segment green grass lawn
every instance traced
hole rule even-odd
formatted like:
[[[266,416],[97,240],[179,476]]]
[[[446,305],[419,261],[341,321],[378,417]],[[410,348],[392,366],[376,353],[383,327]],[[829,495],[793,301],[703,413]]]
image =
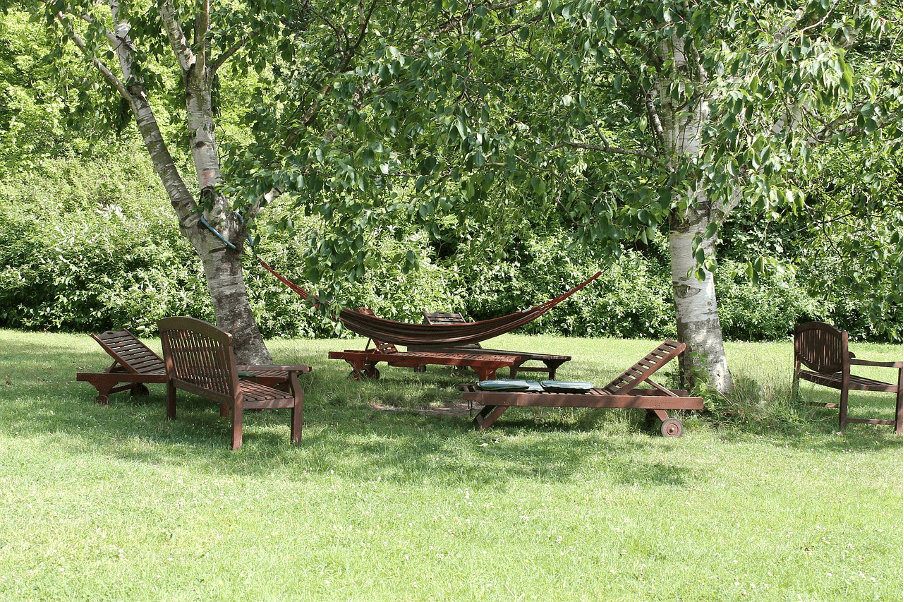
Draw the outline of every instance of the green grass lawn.
[[[836,410],[790,403],[791,343],[727,344],[738,393],[717,405],[717,416],[683,415],[684,438],[662,438],[641,412],[615,410],[510,409],[490,431],[474,432],[467,414],[445,410],[459,399],[456,384],[465,380],[436,365],[423,372],[381,366],[380,382],[351,382],[346,363],[326,359],[327,351],[363,347],[363,341],[272,341],[270,347],[278,363],[309,363],[315,370],[305,377],[305,426],[301,446],[289,445],[289,410],[245,414],[244,447],[229,451],[229,424],[213,404],[180,392],[179,418],[165,421],[165,387],[152,384],[150,397],[114,394],[108,407],[95,404],[92,386],[74,381],[76,371],[104,369],[109,360],[89,336],[0,332],[0,600],[675,600],[900,601],[902,597],[902,439],[888,426],[852,425],[839,434]],[[652,349],[656,341],[509,336],[494,340],[494,347],[573,355],[557,377],[604,383]],[[852,393],[852,415],[893,416],[892,395]],[[854,344],[858,358],[900,360],[900,346]],[[801,383],[807,400],[837,401],[837,392]]]

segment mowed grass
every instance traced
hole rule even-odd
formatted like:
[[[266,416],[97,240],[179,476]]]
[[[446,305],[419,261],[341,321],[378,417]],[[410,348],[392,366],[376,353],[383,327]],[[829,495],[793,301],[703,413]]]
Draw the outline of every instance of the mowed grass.
[[[94,404],[95,389],[74,379],[77,371],[105,369],[109,359],[89,336],[0,332],[0,600],[902,600],[902,438],[886,426],[853,425],[838,433],[837,411],[790,401],[791,343],[727,344],[738,392],[706,416],[684,415],[685,437],[664,439],[641,412],[617,410],[510,409],[490,431],[474,432],[467,413],[444,411],[460,398],[455,385],[473,378],[433,365],[424,373],[382,366],[378,382],[351,382],[346,363],[325,359],[329,350],[363,348],[364,341],[271,341],[276,362],[312,364],[314,371],[305,377],[305,427],[301,446],[289,445],[289,410],[246,414],[243,448],[229,451],[229,426],[214,404],[180,392],[178,419],[164,420],[165,387],[152,384],[150,397],[115,394],[107,407]],[[648,352],[658,342],[507,335],[492,346],[573,355],[558,377],[604,383]],[[889,395],[852,393],[853,415],[892,417],[894,399]],[[859,358],[901,360],[899,346],[853,344]],[[802,397],[812,401],[836,401],[838,392],[802,384]],[[890,371],[870,374],[891,379]]]

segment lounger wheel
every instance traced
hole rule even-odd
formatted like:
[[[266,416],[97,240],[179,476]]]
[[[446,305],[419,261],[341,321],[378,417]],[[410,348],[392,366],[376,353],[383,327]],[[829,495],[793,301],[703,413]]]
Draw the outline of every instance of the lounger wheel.
[[[142,383],[138,383],[132,387],[130,393],[131,396],[146,396],[150,394],[150,392],[146,385]]]
[[[95,397],[95,402],[99,404],[106,405],[109,403],[109,399],[108,395],[100,394]]]
[[[681,437],[683,433],[683,426],[681,422],[674,418],[668,418],[662,422],[660,429],[661,434],[666,437]]]

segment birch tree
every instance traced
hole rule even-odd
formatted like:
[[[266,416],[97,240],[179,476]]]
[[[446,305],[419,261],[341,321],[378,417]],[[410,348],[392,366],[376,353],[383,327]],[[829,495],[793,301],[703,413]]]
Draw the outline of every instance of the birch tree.
[[[290,165],[300,141],[329,139],[335,132],[331,108],[326,119],[318,118],[321,111],[335,101],[329,92],[355,65],[355,60],[371,61],[375,46],[389,43],[371,21],[378,16],[389,23],[404,18],[392,4],[374,0],[350,5],[304,0],[290,3],[269,0],[229,3],[165,0],[150,3],[114,0],[92,1],[2,1],[2,9],[26,10],[53,30],[59,42],[53,53],[59,60],[73,53],[83,61],[84,72],[59,72],[65,87],[78,89],[82,118],[115,121],[120,103],[129,111],[174,211],[181,232],[196,250],[205,274],[218,326],[234,334],[239,362],[262,363],[271,361],[250,308],[242,264],[254,222],[268,202],[288,188],[284,179],[244,181],[235,174],[272,173],[274,165]],[[237,125],[263,141],[245,153],[247,140],[232,140],[231,149],[222,146],[217,107],[231,104],[232,113],[241,115],[244,122]],[[230,77],[257,81],[253,106],[239,107],[237,99],[217,98],[223,82]],[[297,76],[306,86],[297,104],[288,107],[266,89]],[[254,154],[269,145],[275,156]],[[279,116],[271,121],[256,117],[266,113]],[[191,165],[192,173],[180,173],[180,166]],[[341,165],[341,156],[331,158]]]
[[[629,122],[640,126],[631,143],[637,157],[641,149],[655,156],[645,165],[646,181],[657,187],[633,209],[639,223],[667,220],[679,338],[688,343],[691,353],[683,359],[687,375],[702,377],[719,392],[732,387],[718,316],[713,278],[714,240],[719,227],[740,202],[750,203],[767,215],[776,209],[806,210],[805,183],[825,165],[828,146],[871,145],[884,155],[900,155],[901,117],[901,9],[868,1],[787,3],[750,0],[718,3],[670,2],[563,3],[549,13],[576,34],[573,49],[586,60],[560,80],[576,83],[572,96],[594,98],[595,87],[606,86],[624,103]],[[583,127],[572,127],[568,141],[597,149],[595,161],[608,161],[612,151],[599,134],[613,130],[612,120],[600,119],[601,111],[591,110]],[[871,174],[864,174],[863,187],[875,196],[889,190]],[[894,178],[894,160],[884,175]],[[761,270],[763,260],[750,262]]]
[[[196,251],[202,265],[215,312],[217,325],[235,335],[237,357],[243,363],[267,363],[272,361],[252,315],[243,278],[241,258],[246,234],[245,221],[255,218],[260,206],[252,204],[242,207],[242,216],[235,212],[232,202],[218,191],[224,179],[220,161],[212,93],[221,68],[249,39],[239,39],[230,47],[214,43],[212,32],[214,14],[209,2],[200,2],[187,10],[168,0],[152,6],[111,0],[106,2],[7,4],[3,7],[27,10],[56,32],[59,43],[54,52],[59,59],[73,52],[84,62],[85,71],[69,74],[68,83],[82,87],[82,98],[100,82],[111,92],[104,98],[112,107],[122,103],[131,114],[149,158],[167,194],[182,233]],[[167,119],[174,113],[184,113],[181,149],[190,157],[194,172],[190,178],[180,173],[172,139],[168,141],[160,122],[161,112]],[[85,110],[82,118],[91,119],[91,110]]]
[[[335,119],[346,127],[341,135],[307,156],[324,155],[342,148],[350,160],[340,185],[329,186],[330,203],[307,206],[338,229],[312,241],[311,250],[320,249],[311,265],[363,269],[367,259],[354,253],[355,240],[378,227],[378,215],[394,210],[420,219],[426,232],[451,219],[465,240],[485,231],[505,241],[516,228],[554,217],[571,227],[584,244],[617,246],[622,241],[647,242],[662,226],[667,230],[679,337],[691,350],[683,359],[684,378],[726,392],[732,384],[723,342],[712,273],[718,229],[742,202],[768,219],[777,211],[820,212],[822,207],[808,205],[809,181],[821,171],[832,149],[891,157],[862,178],[862,189],[874,199],[888,193],[887,178],[900,171],[901,105],[901,9],[865,0],[811,1],[798,4],[760,0],[735,0],[726,2],[553,0],[475,4],[444,0],[432,4],[438,28],[420,27],[418,41],[383,56],[349,88],[360,90],[366,80],[380,80],[384,93],[364,110],[352,105]],[[353,192],[356,186],[381,191],[364,203]],[[764,257],[751,257],[750,274],[769,268]],[[315,175],[318,160],[311,159],[298,169]]]

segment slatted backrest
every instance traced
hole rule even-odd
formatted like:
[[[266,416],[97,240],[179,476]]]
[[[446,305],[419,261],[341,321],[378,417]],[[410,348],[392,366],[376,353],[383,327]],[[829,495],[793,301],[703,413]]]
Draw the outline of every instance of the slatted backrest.
[[[157,374],[165,372],[165,366],[162,358],[144,344],[128,330],[108,331],[92,336],[101,346],[109,354],[127,371],[136,374]]]
[[[613,395],[627,394],[646,380],[660,368],[685,350],[686,345],[672,340],[666,340],[646,356],[629,368],[602,389],[607,393]]]
[[[423,314],[425,323],[433,325],[454,324],[461,324],[466,323],[461,313],[453,312],[428,312],[424,311]]]
[[[463,324],[467,323],[461,313],[455,312],[429,312],[423,311],[424,320],[425,324],[436,325]],[[466,345],[456,345],[456,347],[481,349],[479,342]]]
[[[394,354],[398,353],[398,349],[394,344],[371,338],[370,340],[372,341],[375,347],[380,353],[387,354]],[[371,316],[376,315],[370,308],[363,307],[356,310],[360,313]]]
[[[794,343],[795,362],[799,361],[812,371],[820,373],[835,373],[843,370],[845,362],[849,359],[848,346],[848,333],[828,324],[821,322],[809,322],[795,326]]]
[[[188,317],[166,318],[158,322],[166,367],[169,378],[173,379],[177,387],[211,396],[226,401],[233,399],[238,387],[238,374],[233,349],[232,336],[220,330],[213,325],[203,321]]]

